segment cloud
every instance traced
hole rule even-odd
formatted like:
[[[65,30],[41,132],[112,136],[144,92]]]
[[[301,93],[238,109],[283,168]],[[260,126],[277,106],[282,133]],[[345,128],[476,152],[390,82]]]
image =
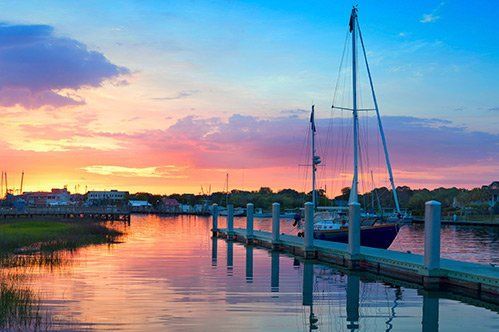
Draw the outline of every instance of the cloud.
[[[100,52],[88,50],[85,45],[71,38],[56,36],[52,27],[45,25],[11,25],[0,22],[0,87],[0,105],[5,106],[21,105],[26,108],[38,108],[47,105],[57,107],[83,104],[84,100],[74,95],[74,91],[84,87],[99,87],[104,81],[131,73],[127,68],[114,65]]]
[[[86,172],[101,175],[108,175],[124,177],[135,177],[158,178],[167,178],[171,179],[173,178],[177,179],[181,178],[185,178],[186,176],[178,173],[184,168],[179,168],[173,165],[162,166],[152,167],[129,167],[110,165],[93,165],[81,168]]]
[[[134,134],[112,133],[106,135],[120,141],[125,149],[141,146],[153,151],[155,155],[179,156],[194,168],[257,168],[287,166],[292,167],[304,162],[307,152],[306,143],[308,120],[292,117],[261,118],[236,114],[225,120],[217,117],[209,118],[184,117],[165,130],[153,130]],[[383,121],[393,162],[395,168],[415,171],[425,169],[451,166],[455,167],[480,163],[499,166],[495,160],[499,152],[499,135],[468,130],[444,119],[428,119],[405,116],[383,116]],[[347,160],[351,159],[351,144],[343,138],[351,129],[350,121],[343,121],[323,119],[317,119],[318,137],[318,146],[323,153],[324,163],[333,167],[334,161],[328,159],[340,153]],[[375,118],[370,117],[363,118],[361,136],[365,148],[377,154],[382,147],[379,143]]]
[[[423,14],[422,18],[420,20],[421,23],[432,23],[437,21],[437,20],[441,17],[432,13],[430,14]]]
[[[287,110],[283,110],[279,112],[284,115],[289,115],[293,117],[297,117],[302,115],[307,114],[311,111],[303,109],[302,109],[291,109]]]
[[[494,107],[488,108],[488,111],[495,112],[499,111],[499,106]]]
[[[439,13],[444,4],[444,2],[440,2],[440,3],[432,12],[427,14],[423,14],[419,22],[424,23],[433,23],[440,19]]]
[[[174,100],[186,98],[200,92],[199,90],[183,90],[179,92],[176,95],[164,97],[157,97],[151,99],[155,100]]]

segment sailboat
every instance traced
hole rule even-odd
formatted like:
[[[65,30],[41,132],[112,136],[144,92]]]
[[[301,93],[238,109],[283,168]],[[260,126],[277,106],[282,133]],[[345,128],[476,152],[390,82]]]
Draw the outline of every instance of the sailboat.
[[[334,108],[351,111],[353,116],[353,179],[348,203],[358,203],[359,153],[359,122],[358,115],[359,111],[357,93],[357,35],[360,40],[366,67],[380,135],[383,146],[386,164],[395,204],[396,215],[402,215],[400,209],[389,156],[377,101],[360,28],[358,23],[357,8],[353,7],[351,14],[349,24],[352,42],[352,79],[353,97],[352,108],[338,107],[333,105]],[[348,209],[344,207],[335,207],[327,211],[317,212],[314,216],[314,238],[330,241],[348,243]],[[364,220],[361,224],[361,245],[365,246],[385,249],[389,247],[399,232],[399,223],[380,223],[370,220]],[[312,183],[312,203],[317,209],[316,188],[316,176],[317,166],[320,162],[320,157],[316,154],[315,142],[316,129],[314,115],[315,109],[312,105],[310,121]]]
[[[229,205],[229,193],[230,195],[229,186],[229,173],[227,173],[226,176],[226,180],[225,187],[226,191],[225,202],[225,208],[221,208],[219,212],[219,215],[224,216],[228,216],[228,211],[227,209]],[[244,209],[240,207],[236,207],[233,211],[233,216],[242,216],[246,213]]]

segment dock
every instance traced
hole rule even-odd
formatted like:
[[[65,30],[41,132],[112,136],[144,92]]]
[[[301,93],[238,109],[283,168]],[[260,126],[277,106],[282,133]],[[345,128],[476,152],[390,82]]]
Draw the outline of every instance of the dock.
[[[56,218],[60,219],[75,220],[82,219],[102,221],[121,221],[130,222],[130,209],[113,207],[75,207],[71,206],[69,207],[30,208],[21,210],[11,209],[0,209],[0,220],[17,219],[21,218],[26,219],[38,219],[42,217]]]
[[[272,232],[259,231],[253,230],[252,205],[248,206],[247,229],[233,228],[233,218],[230,214],[231,208],[227,220],[227,228],[219,229],[217,213],[213,214],[213,235],[220,238],[268,249],[274,251],[281,251],[297,257],[322,263],[330,264],[354,271],[363,271],[400,281],[418,285],[424,290],[433,291],[447,291],[478,299],[495,305],[499,304],[499,268],[491,264],[488,265],[440,258],[440,231],[439,206],[433,201],[427,207],[427,215],[425,219],[425,251],[423,255],[360,246],[360,239],[349,235],[349,244],[313,239],[313,221],[310,217],[313,213],[310,206],[305,205],[305,236],[301,237],[279,233],[279,218],[273,218],[272,227]],[[279,216],[277,203],[273,204],[274,216]],[[358,234],[360,237],[360,228],[357,226]],[[356,227],[348,225],[355,230]]]

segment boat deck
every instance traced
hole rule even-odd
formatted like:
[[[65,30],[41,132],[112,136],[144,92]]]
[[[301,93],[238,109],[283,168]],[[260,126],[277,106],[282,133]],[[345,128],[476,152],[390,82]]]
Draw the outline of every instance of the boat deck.
[[[346,244],[315,239],[313,257],[319,261],[366,271],[404,281],[415,283],[427,288],[453,291],[475,297],[485,301],[497,304],[499,303],[499,267],[491,265],[457,261],[448,259],[441,259],[440,268],[436,274],[429,276],[424,266],[422,255],[375,248],[361,247],[357,265],[352,267]],[[265,248],[284,251],[297,256],[306,256],[303,238],[291,235],[281,234],[278,245],[272,244],[272,233],[268,232],[255,230],[251,243]],[[233,232],[233,239],[238,242],[247,243],[245,229],[235,228]],[[218,229],[217,236],[223,238],[228,238],[227,229]]]

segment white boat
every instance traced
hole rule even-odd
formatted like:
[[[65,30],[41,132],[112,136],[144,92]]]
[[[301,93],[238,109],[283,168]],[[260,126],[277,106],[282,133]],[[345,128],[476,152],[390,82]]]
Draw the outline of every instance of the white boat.
[[[246,212],[245,213],[245,209],[240,207],[235,207],[233,211],[233,216],[244,216]],[[228,215],[228,211],[227,208],[224,208],[219,211],[219,215],[223,216],[227,216]]]

